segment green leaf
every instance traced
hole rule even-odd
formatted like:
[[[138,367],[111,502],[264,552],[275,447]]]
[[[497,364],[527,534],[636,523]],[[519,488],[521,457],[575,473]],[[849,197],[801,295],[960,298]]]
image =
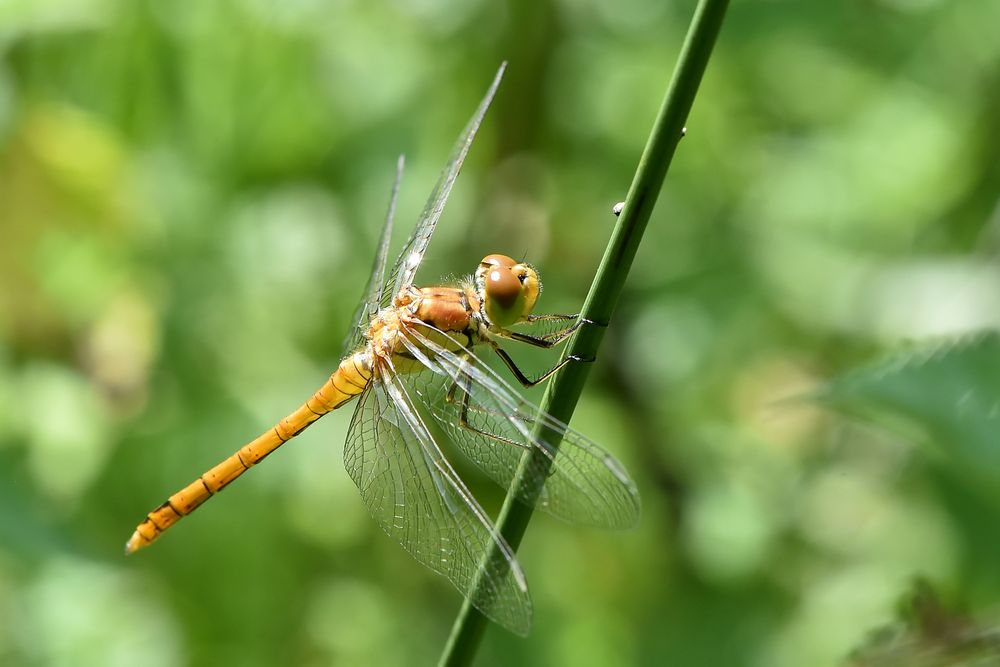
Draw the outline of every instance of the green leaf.
[[[829,383],[812,397],[841,411],[884,425],[935,446],[946,463],[957,467],[960,472],[988,485],[994,498],[1000,477],[1000,333],[987,332],[933,344],[919,345],[857,369]]]

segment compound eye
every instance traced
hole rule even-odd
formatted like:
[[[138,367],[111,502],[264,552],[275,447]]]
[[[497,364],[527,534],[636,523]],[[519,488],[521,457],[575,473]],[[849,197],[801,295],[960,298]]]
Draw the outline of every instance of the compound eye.
[[[488,271],[485,277],[485,311],[490,321],[497,326],[506,327],[518,321],[522,315],[524,304],[524,295],[522,284],[509,268],[501,267],[494,267]]]
[[[485,257],[481,262],[481,266],[486,267],[499,267],[510,268],[516,265],[516,261],[508,256],[500,254],[492,254]]]
[[[521,292],[521,283],[510,270],[503,268],[495,268],[488,272],[486,283],[486,292],[491,301],[495,302],[496,306],[505,311],[513,308],[516,304]]]

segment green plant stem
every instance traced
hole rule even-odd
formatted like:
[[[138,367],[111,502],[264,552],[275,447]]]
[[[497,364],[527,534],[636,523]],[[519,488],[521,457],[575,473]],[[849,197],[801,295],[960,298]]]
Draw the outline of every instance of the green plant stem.
[[[729,0],[699,0],[671,82],[652,129],[621,213],[582,310],[582,316],[593,322],[609,322],[671,162],[723,20]],[[457,617],[439,664],[443,667],[452,667],[471,664],[488,620],[466,599]],[[590,364],[577,363],[566,366],[550,383],[541,403],[541,408],[563,422],[569,422],[589,372]],[[513,549],[517,549],[532,514],[530,506],[515,499],[526,495],[513,489],[525,488],[526,480],[517,475],[507,495],[496,524],[499,531]],[[594,358],[604,335],[605,326],[583,326],[571,342],[568,353],[581,358]],[[543,438],[552,438],[551,430],[538,434]],[[538,456],[541,450],[534,450],[529,456]]]

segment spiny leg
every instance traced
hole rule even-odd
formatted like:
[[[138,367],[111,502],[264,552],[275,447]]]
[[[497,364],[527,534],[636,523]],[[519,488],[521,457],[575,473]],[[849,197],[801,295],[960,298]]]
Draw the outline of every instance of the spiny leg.
[[[515,331],[508,329],[500,329],[493,331],[497,336],[525,343],[546,349],[550,348],[564,341],[577,331],[582,325],[590,325],[606,327],[607,324],[579,317],[579,315],[552,315],[529,315],[525,321],[529,323],[543,321],[560,321],[575,320],[572,325],[544,335],[538,336]]]
[[[506,351],[502,349],[499,345],[493,344],[492,347],[518,381],[526,388],[531,388],[543,382],[560,370],[570,362],[593,362],[595,358],[585,358],[574,355],[568,355],[554,366],[540,375],[538,378],[532,380],[525,375]]]
[[[550,341],[556,344],[567,338],[579,328],[582,323],[579,318],[579,314],[544,314],[540,315],[528,315],[523,323],[528,324],[543,322],[565,322],[572,321],[572,324],[540,336],[533,336],[533,337]]]
[[[584,324],[589,324],[597,326],[606,326],[608,325],[576,316],[554,315],[533,316],[539,319],[550,319],[577,318],[575,323],[570,327],[557,333],[554,338],[538,337],[507,330],[495,332],[497,336],[524,343],[544,349],[550,349],[567,338]],[[506,351],[492,342],[492,347],[508,368],[521,384],[527,388],[533,387],[547,379],[571,362],[581,362],[590,363],[594,361],[594,357],[588,358],[581,357],[574,355],[567,355],[554,366],[533,381],[525,375]]]
[[[462,393],[458,424],[461,428],[486,438],[524,449],[525,445],[512,439],[482,430],[474,425],[469,420],[470,411],[483,415],[487,415],[497,418],[507,418],[504,414],[478,406],[471,406],[470,401],[471,394],[470,387],[472,380],[468,375],[462,378],[454,380],[444,400],[451,404],[455,402],[455,393],[461,387]],[[534,421],[518,413],[516,416],[529,424]],[[464,354],[462,359],[464,364],[466,359]]]
[[[573,314],[551,314],[530,314],[525,318],[527,322],[544,321],[562,321],[577,320],[579,317],[579,313]]]
[[[468,421],[468,416],[470,412],[480,415],[484,415],[500,419],[507,418],[507,414],[494,409],[489,409],[479,405],[471,405],[469,398],[471,393],[468,389],[471,383],[471,378],[467,378],[467,382],[461,387],[463,394],[463,403],[462,410],[459,416],[462,423],[459,425],[492,438],[492,435],[473,426]],[[454,404],[457,400],[455,394],[460,387],[459,380],[454,380],[444,399],[447,404]],[[517,418],[529,425],[534,425],[536,421],[534,417],[518,412],[514,412]]]
[[[554,465],[555,453],[544,447],[535,447],[504,436],[482,430],[474,425],[469,420],[470,412],[482,415],[487,415],[501,419],[509,419],[510,416],[478,405],[474,406],[470,404],[471,394],[469,390],[472,381],[471,377],[464,377],[464,384],[461,388],[463,393],[459,415],[458,426],[462,429],[496,442],[523,449],[539,449],[550,462],[546,468],[545,477],[550,476],[556,472]],[[515,417],[534,430],[536,419],[515,411]],[[448,392],[446,398],[446,402],[453,403],[455,399],[454,395],[459,386],[459,380],[455,380]]]
[[[545,321],[566,321],[573,320],[574,324],[570,327],[574,329],[584,324],[589,324],[603,327],[607,327],[607,322],[601,322],[582,317],[579,312],[574,314],[529,314],[524,320],[528,322]]]

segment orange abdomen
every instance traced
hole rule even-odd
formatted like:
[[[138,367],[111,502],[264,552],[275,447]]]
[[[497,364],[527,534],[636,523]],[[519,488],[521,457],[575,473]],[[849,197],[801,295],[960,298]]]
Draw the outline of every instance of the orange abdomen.
[[[161,505],[149,513],[137,527],[126,545],[126,553],[132,553],[152,543],[167,529],[194,510],[276,449],[327,413],[338,408],[362,392],[372,377],[370,365],[363,351],[347,357],[319,390],[302,405],[272,427],[206,472],[186,487],[171,496]]]

